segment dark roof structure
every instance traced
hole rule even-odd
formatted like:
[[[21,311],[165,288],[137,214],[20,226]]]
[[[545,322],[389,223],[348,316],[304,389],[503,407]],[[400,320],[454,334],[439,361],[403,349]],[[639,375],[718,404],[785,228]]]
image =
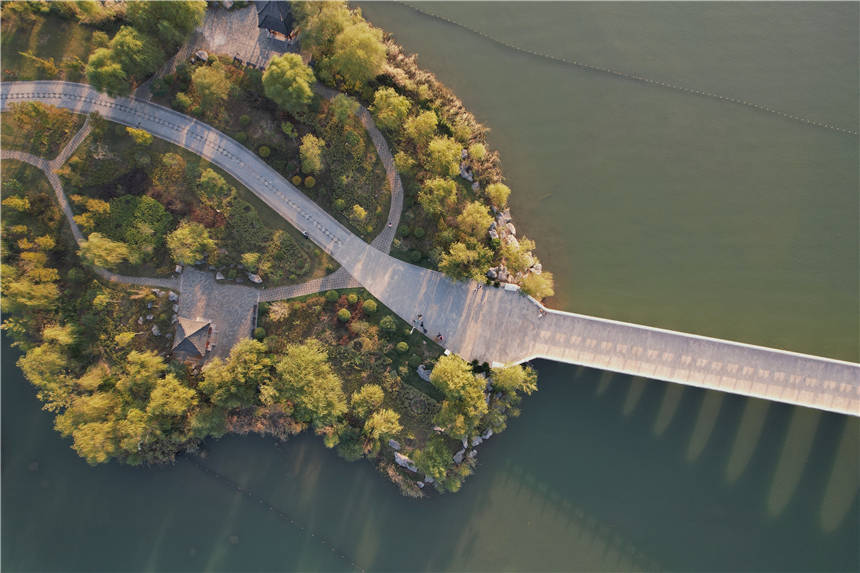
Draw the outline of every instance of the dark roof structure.
[[[258,20],[258,27],[285,35],[289,35],[293,27],[293,17],[289,3],[284,1],[267,1],[263,2],[257,2]]]
[[[182,353],[194,358],[203,358],[206,354],[209,337],[210,321],[194,320],[179,317],[176,329],[173,346],[173,351]]]

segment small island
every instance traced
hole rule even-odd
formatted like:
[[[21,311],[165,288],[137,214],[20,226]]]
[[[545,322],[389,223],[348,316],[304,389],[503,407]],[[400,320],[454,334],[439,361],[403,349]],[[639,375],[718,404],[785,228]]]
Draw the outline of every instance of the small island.
[[[479,444],[505,429],[508,417],[517,415],[521,398],[537,389],[537,374],[528,366],[470,362],[445,350],[445,335],[427,329],[423,315],[398,316],[345,272],[327,248],[290,223],[241,179],[256,173],[229,174],[201,155],[153,136],[142,124],[123,125],[36,101],[10,102],[3,113],[3,328],[24,353],[18,363],[60,432],[88,463],[160,464],[205,452],[206,441],[230,433],[265,433],[283,441],[307,429],[348,460],[369,459],[409,497],[457,490],[476,467]],[[553,295],[553,280],[534,254],[535,242],[517,234],[507,202],[511,191],[503,182],[498,154],[487,147],[486,131],[451,92],[355,10],[340,2],[222,3],[187,2],[3,3],[4,82],[43,80],[86,83],[109,96],[152,102],[218,130],[234,144],[251,150],[294,189],[330,215],[351,235],[398,259],[489,289],[510,286],[538,300]],[[256,25],[235,42],[251,55],[221,52],[205,32],[254,8]]]

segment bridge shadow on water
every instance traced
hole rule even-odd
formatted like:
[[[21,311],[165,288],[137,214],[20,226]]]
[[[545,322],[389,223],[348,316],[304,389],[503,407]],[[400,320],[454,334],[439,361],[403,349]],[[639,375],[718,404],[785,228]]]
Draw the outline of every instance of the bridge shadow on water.
[[[323,447],[318,437],[306,434],[283,444],[255,436],[232,436],[207,443],[207,458],[183,458],[171,467],[86,466],[51,427],[50,414],[40,411],[31,387],[15,371],[13,353],[3,344],[3,567],[8,570],[394,570],[757,570],[840,570],[857,569],[858,505],[858,420],[839,416],[554,363],[538,361],[541,390],[523,402],[522,415],[480,448],[478,469],[459,493],[420,501],[403,498],[369,463],[347,463]]]

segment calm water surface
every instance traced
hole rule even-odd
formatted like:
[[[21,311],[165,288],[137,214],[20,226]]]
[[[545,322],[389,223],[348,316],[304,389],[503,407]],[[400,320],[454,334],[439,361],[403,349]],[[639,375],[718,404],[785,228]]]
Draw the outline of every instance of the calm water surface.
[[[570,366],[537,362],[542,387],[506,432],[482,446],[479,470],[458,494],[422,502],[404,499],[367,464],[347,464],[309,435],[282,445],[256,437],[232,437],[208,444],[205,466],[223,477],[216,478],[185,459],[168,468],[134,469],[113,464],[91,469],[68,448],[14,365],[17,352],[2,345],[2,567],[7,571],[150,570],[267,571],[301,569],[343,570],[352,562],[370,570],[857,570],[860,511],[860,424],[856,419]],[[558,277],[557,307],[851,359],[857,352],[857,140],[730,105],[621,81],[518,55],[396,4],[361,4],[371,21],[391,31],[493,128],[491,143],[501,150],[518,226],[537,240],[543,261]],[[423,7],[528,47],[744,98],[849,128],[857,124],[857,5],[811,5],[549,4],[532,7],[510,4],[431,4]]]

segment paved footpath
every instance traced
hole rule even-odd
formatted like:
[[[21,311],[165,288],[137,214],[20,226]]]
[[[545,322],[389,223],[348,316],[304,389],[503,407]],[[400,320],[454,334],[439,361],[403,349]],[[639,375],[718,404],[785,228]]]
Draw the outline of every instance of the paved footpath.
[[[96,111],[111,121],[140,128],[198,154],[227,171],[332,256],[354,278],[407,322],[421,313],[430,337],[443,334],[445,347],[471,360],[510,363],[545,358],[629,374],[860,416],[860,365],[851,363],[552,310],[540,318],[541,305],[519,293],[490,287],[478,289],[474,282],[453,282],[442,274],[405,263],[360,240],[245,147],[215,129],[192,118],[150,102],[106,96],[85,85],[61,82],[6,82],[0,89],[2,108],[15,101],[38,100],[80,113]]]

